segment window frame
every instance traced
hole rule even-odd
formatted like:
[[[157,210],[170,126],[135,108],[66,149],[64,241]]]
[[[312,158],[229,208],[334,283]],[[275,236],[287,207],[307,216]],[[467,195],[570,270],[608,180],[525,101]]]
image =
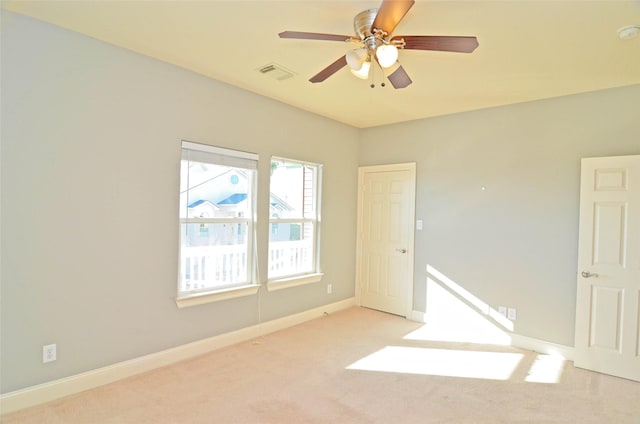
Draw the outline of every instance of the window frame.
[[[269,164],[272,166],[274,161],[297,164],[314,169],[313,176],[313,191],[314,217],[310,218],[304,216],[304,211],[301,217],[297,218],[286,218],[274,217],[269,212],[269,229],[267,267],[267,290],[272,291],[318,282],[321,281],[324,274],[321,271],[320,263],[321,249],[321,209],[322,187],[322,177],[323,165],[321,164],[278,156],[271,156]],[[306,223],[311,223],[313,227],[312,260],[312,269],[309,271],[304,271],[291,274],[281,275],[271,277],[269,275],[271,255],[271,238],[273,234],[272,229],[274,224],[292,224],[294,223],[300,223],[302,227]],[[269,185],[269,199],[271,199],[271,186],[272,182],[270,176]]]
[[[179,308],[256,294],[260,286],[257,281],[256,262],[255,254],[256,248],[257,187],[258,175],[258,154],[219,147],[183,140],[181,146],[180,168],[185,159],[186,151],[198,152],[193,155],[207,159],[197,161],[237,169],[248,173],[247,186],[249,206],[247,216],[241,217],[188,217],[186,213],[182,217],[182,210],[178,214],[179,240],[179,256],[176,303]],[[188,224],[227,224],[231,225],[246,224],[247,231],[246,238],[246,281],[239,283],[232,283],[213,288],[183,290],[183,232]],[[181,170],[180,179],[181,187],[183,175]],[[179,208],[184,207],[179,200]]]

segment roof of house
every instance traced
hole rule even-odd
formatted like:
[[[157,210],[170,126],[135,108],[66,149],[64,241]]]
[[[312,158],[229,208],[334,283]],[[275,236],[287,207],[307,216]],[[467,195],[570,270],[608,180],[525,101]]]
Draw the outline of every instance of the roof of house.
[[[243,201],[247,198],[247,194],[245,193],[235,193],[230,196],[216,203],[219,205],[234,205],[239,203]]]
[[[188,205],[189,208],[193,208],[198,206],[209,201],[201,199],[196,201],[195,201]]]
[[[293,210],[293,207],[286,202],[285,200],[278,196],[272,193],[270,193],[270,203],[272,207],[276,207],[282,210],[286,210],[289,211]]]

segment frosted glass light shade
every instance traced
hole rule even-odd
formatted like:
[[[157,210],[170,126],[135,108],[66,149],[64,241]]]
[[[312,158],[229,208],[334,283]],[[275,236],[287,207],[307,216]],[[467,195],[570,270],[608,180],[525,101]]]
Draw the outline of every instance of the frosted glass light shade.
[[[368,53],[366,48],[358,48],[360,49],[351,50],[346,53],[346,60],[349,67],[353,70],[357,71],[361,69],[361,68],[368,58]]]
[[[398,50],[395,46],[391,45],[382,45],[377,48],[376,52],[376,56],[381,67],[386,68],[390,67],[397,61],[398,55]]]
[[[362,64],[361,69],[357,70],[351,69],[351,72],[357,77],[361,79],[366,79],[368,78],[371,62],[367,61]]]

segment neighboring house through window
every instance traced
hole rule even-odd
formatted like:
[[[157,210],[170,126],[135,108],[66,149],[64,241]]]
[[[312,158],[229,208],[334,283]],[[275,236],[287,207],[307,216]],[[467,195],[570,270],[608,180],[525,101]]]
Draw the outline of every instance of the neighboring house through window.
[[[270,193],[270,219],[268,273],[269,281],[297,279],[316,276],[315,282],[319,280],[320,273],[319,266],[320,187],[321,177],[321,165],[274,157],[271,162]]]
[[[180,181],[180,271],[178,287],[178,299],[202,295],[254,284],[254,241],[255,191],[258,155],[184,141],[182,145],[182,153]]]

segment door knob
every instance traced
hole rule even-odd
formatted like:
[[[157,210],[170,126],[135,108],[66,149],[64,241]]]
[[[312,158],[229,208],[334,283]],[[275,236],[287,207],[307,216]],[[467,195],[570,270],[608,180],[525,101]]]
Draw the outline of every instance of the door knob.
[[[582,271],[581,273],[582,277],[587,278],[596,277],[597,279],[598,275],[597,273],[593,273],[586,271]]]
[[[399,252],[402,253],[406,253],[407,251],[407,249],[406,249],[399,248],[395,250]]]

